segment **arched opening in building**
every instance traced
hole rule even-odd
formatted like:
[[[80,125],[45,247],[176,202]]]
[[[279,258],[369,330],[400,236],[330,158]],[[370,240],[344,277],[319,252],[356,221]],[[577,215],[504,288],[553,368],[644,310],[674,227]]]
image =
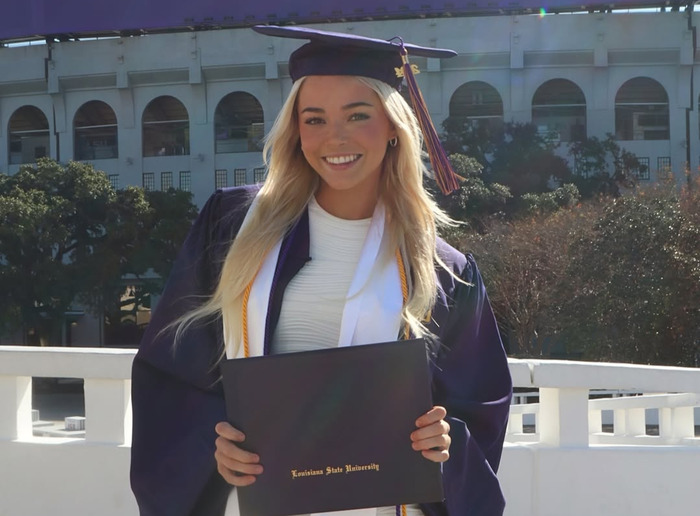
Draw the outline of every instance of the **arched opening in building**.
[[[76,113],[73,121],[74,141],[74,160],[80,160],[111,159],[118,158],[117,118],[113,109],[105,102],[94,100],[83,104]]]
[[[494,87],[482,81],[471,81],[460,86],[451,97],[449,105],[449,116],[451,120],[465,121],[474,128],[480,127],[484,128],[497,129],[503,126],[503,103],[500,95]]]
[[[39,108],[29,105],[21,107],[14,112],[9,121],[9,164],[17,164],[34,163],[37,159],[48,156],[50,151],[50,140],[49,125],[47,117]]]
[[[638,77],[629,80],[622,85],[618,91],[615,100],[615,124],[616,136],[618,140],[668,140],[670,136],[669,102],[667,93],[661,84],[655,80],[647,77]]]
[[[574,82],[564,79],[553,79],[544,83],[538,88],[533,96],[532,105],[532,122],[537,128],[539,133],[543,136],[554,141],[562,141],[567,142],[584,140],[586,136],[586,99],[581,89]]]
[[[177,99],[171,96],[163,96],[153,99],[146,107],[142,116],[143,144],[143,157],[189,155],[190,151],[189,128],[189,115],[184,105]]]
[[[253,95],[243,92],[234,92],[225,96],[219,103],[215,111],[215,153],[253,152],[261,150],[261,142],[264,135],[264,119],[262,105]]]

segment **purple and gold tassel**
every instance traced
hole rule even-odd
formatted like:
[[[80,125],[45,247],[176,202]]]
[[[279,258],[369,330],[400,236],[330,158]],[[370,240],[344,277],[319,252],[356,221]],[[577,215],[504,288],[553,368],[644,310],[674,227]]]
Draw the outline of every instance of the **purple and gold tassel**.
[[[401,53],[405,80],[407,84],[411,101],[422,132],[436,180],[443,194],[448,195],[458,188],[457,176],[453,170],[440,141],[427,109],[424,99],[415,79],[413,70],[408,60],[407,50],[401,45]]]

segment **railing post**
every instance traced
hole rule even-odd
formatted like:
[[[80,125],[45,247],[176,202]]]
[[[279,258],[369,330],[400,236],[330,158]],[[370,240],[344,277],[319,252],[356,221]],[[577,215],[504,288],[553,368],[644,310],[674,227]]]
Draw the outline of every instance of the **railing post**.
[[[676,442],[686,438],[690,438],[694,436],[694,407],[677,407],[673,408],[667,407],[659,409],[659,434],[661,438],[670,442]]]
[[[626,434],[629,436],[639,436],[646,435],[646,412],[644,408],[632,408],[627,410],[625,415],[626,421]]]
[[[31,416],[32,402],[32,378],[24,376],[3,376],[0,379],[0,440],[7,440],[28,439],[32,437],[32,420]]]
[[[585,388],[561,388],[541,387],[540,392],[540,408],[538,425],[540,425],[540,442],[551,446],[584,447],[589,445],[588,434],[588,404],[589,390]]]
[[[510,435],[515,434],[523,434],[523,415],[518,413],[519,414],[510,414],[509,417],[506,434]]]
[[[121,444],[129,444],[131,440],[131,404],[130,397],[131,381],[123,379],[86,378],[84,383],[85,405],[85,435],[86,441],[93,442]]]
[[[641,408],[624,408],[620,409],[614,410],[614,436],[638,436],[646,434],[646,428],[645,409]]]
[[[613,423],[615,436],[623,436],[628,435],[627,424],[627,409],[617,409],[613,411],[614,415]]]
[[[602,432],[602,410],[589,410],[588,415],[588,420],[589,434],[596,434]]]

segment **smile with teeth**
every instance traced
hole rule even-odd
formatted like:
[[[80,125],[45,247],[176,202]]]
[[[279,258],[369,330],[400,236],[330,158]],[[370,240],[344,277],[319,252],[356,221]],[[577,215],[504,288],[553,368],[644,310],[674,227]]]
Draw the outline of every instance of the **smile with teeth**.
[[[361,154],[351,154],[353,155],[335,156],[326,156],[324,159],[329,163],[335,165],[341,165],[350,163],[360,158]]]

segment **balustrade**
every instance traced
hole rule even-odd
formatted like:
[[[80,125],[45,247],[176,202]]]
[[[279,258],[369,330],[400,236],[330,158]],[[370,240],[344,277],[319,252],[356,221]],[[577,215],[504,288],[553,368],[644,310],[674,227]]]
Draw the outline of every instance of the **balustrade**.
[[[510,359],[509,363],[515,392],[499,476],[509,504],[505,516],[590,516],[629,516],[641,514],[691,514],[697,506],[693,486],[700,473],[700,440],[695,433],[700,421],[700,369],[578,362]],[[0,346],[0,483],[0,514],[39,514],[50,511],[56,516],[80,513],[107,516],[134,516],[138,513],[127,481],[131,435],[130,372],[135,350],[92,348],[31,348],[20,346]],[[85,438],[35,436],[32,427],[32,378],[41,377],[83,379],[85,410]],[[73,480],[67,483],[55,481],[64,475]],[[585,490],[580,484],[585,477]]]

